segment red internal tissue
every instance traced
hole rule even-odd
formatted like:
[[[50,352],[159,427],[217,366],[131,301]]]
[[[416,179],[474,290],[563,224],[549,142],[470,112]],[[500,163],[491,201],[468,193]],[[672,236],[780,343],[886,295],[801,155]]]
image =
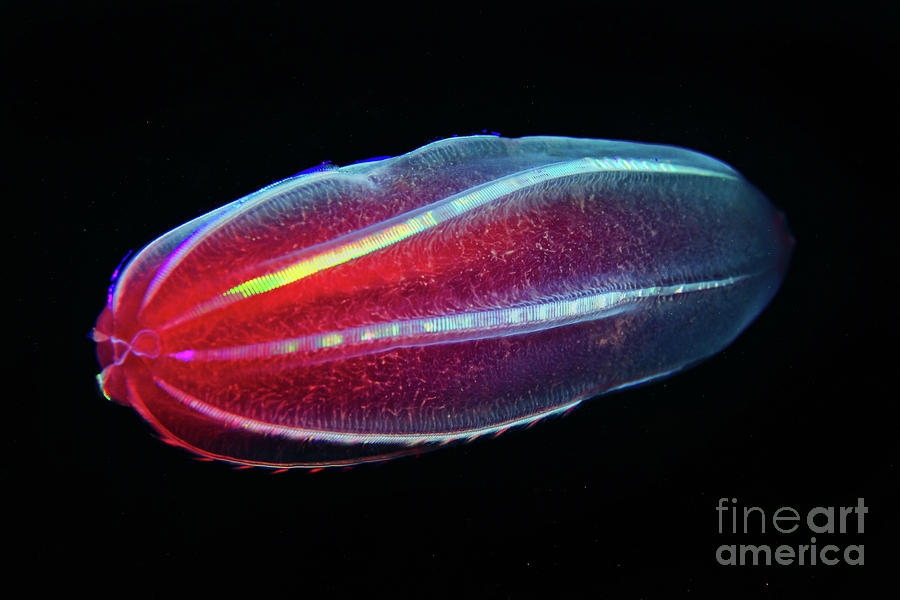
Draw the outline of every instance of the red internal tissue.
[[[138,411],[166,440],[204,456],[248,465],[317,467],[378,460],[502,430],[567,410],[585,398],[670,373],[722,349],[763,309],[783,277],[791,242],[783,221],[765,198],[728,166],[703,155],[676,148],[597,140],[476,137],[446,139],[399,157],[313,172],[279,182],[170,231],[137,254],[119,276],[94,329],[104,394]]]

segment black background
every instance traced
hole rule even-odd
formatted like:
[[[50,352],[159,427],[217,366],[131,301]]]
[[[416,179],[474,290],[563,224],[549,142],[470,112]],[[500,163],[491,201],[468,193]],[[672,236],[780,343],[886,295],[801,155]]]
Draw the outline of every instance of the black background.
[[[4,483],[14,574],[40,573],[34,584],[170,593],[183,573],[203,589],[284,586],[291,597],[353,589],[408,594],[514,597],[567,587],[586,597],[713,593],[726,596],[794,597],[798,591],[862,591],[897,559],[895,393],[887,384],[896,370],[895,220],[897,160],[897,11],[887,6],[653,6],[553,5],[490,10],[452,5],[298,7],[293,3],[86,3],[2,9],[8,82],[2,93],[11,189],[6,199],[8,325],[15,335],[5,431]],[[512,137],[537,134],[636,140],[695,148],[732,164],[784,211],[798,244],[781,293],[727,351],[665,382],[588,401],[570,415],[491,439],[378,465],[280,474],[202,462],[160,442],[132,411],[104,401],[95,390],[96,361],[88,334],[103,304],[110,275],[124,255],[188,219],[326,159],[341,165],[372,156],[402,154],[436,139],[486,130]],[[865,543],[866,566],[723,567],[714,554],[719,543],[808,544],[808,535],[724,536],[717,534],[715,505],[721,496],[764,508],[851,505],[862,496],[870,508],[864,535],[833,536],[838,544]]]

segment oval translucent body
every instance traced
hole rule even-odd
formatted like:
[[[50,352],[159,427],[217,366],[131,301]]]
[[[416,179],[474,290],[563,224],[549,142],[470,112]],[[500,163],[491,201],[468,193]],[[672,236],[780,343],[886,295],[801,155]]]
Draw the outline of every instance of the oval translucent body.
[[[104,394],[137,410],[165,439],[203,456],[251,465],[316,467],[372,461],[530,423],[600,394],[672,373],[723,349],[755,318],[778,290],[793,244],[782,215],[736,171],[714,158],[680,148],[613,141],[549,137],[503,138],[475,135],[438,141],[402,156],[314,171],[278,182],[165,233],[132,258],[115,283],[94,329]]]

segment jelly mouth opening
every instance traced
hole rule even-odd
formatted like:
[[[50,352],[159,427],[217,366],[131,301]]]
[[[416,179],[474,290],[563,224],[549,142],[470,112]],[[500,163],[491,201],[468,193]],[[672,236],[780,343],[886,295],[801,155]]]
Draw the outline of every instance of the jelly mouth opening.
[[[155,331],[147,329],[137,332],[129,342],[104,333],[98,329],[94,329],[92,336],[97,345],[97,356],[103,370],[96,377],[99,389],[103,396],[109,400],[114,400],[127,405],[127,394],[124,387],[123,374],[118,367],[124,363],[130,354],[151,359],[157,358],[161,353],[161,343],[158,335]]]
[[[157,358],[160,353],[160,341],[156,332],[151,330],[146,329],[140,331],[135,335],[130,344],[131,350],[135,355],[142,356],[149,358]]]
[[[99,345],[103,344],[112,349],[108,362],[101,359],[104,367],[113,365],[117,366],[122,364],[129,354],[150,358],[157,358],[160,354],[161,346],[158,334],[154,330],[145,329],[136,333],[129,342],[113,336],[108,336],[97,330],[93,331],[93,339]]]

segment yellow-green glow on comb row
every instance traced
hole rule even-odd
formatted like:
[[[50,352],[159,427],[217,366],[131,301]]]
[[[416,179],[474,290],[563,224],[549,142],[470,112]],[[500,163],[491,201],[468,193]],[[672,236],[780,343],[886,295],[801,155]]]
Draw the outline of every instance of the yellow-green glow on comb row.
[[[377,349],[408,344],[430,344],[527,333],[594,319],[606,318],[635,307],[635,302],[662,298],[732,286],[750,276],[745,275],[714,280],[627,290],[604,291],[563,299],[553,299],[524,306],[371,324],[339,331],[328,332],[241,346],[214,349],[186,350],[170,354],[173,358],[184,361],[256,360],[339,347],[348,349],[352,353],[376,342],[381,342]]]
[[[253,278],[224,292],[223,296],[239,296],[245,298],[268,292],[290,284],[316,273],[347,262],[406,239],[412,236],[514,192],[552,180],[580,174],[621,171],[686,174],[732,178],[721,173],[693,167],[677,166],[670,163],[643,160],[612,158],[585,158],[555,164],[514,174],[477,187],[434,204],[427,212],[415,211],[403,217],[400,222],[300,261],[277,271]]]

